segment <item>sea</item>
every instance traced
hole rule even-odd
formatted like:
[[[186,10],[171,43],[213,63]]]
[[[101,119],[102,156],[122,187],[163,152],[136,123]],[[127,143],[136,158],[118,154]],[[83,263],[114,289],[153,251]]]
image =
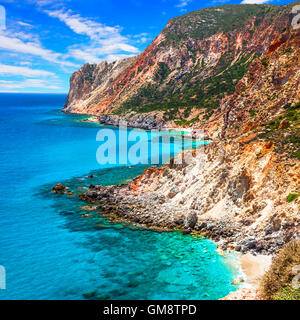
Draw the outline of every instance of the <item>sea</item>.
[[[101,126],[96,123],[85,122],[86,116],[66,114],[61,112],[67,95],[51,94],[24,94],[0,93],[0,100],[0,270],[0,299],[12,300],[62,300],[87,299],[100,300],[133,299],[142,300],[155,299],[159,300],[172,299],[190,300],[194,299],[213,300],[218,299],[237,289],[232,283],[239,273],[238,258],[232,252],[225,257],[216,252],[217,244],[210,240],[174,232],[161,233],[137,228],[128,224],[112,224],[96,212],[89,213],[87,217],[83,208],[86,204],[79,200],[78,194],[87,189],[90,184],[111,185],[130,181],[144,171],[148,164],[99,164],[96,156],[100,141],[96,139],[98,132],[104,128],[114,131],[118,138],[118,128]],[[69,195],[56,195],[51,192],[52,187],[59,182],[66,185],[74,192]],[[117,146],[117,153],[127,152],[130,144],[126,148]],[[172,151],[175,155],[181,147],[174,144]],[[164,145],[159,150],[161,157],[164,152]],[[150,132],[146,137],[151,141],[152,137]],[[138,129],[129,129],[128,133]]]

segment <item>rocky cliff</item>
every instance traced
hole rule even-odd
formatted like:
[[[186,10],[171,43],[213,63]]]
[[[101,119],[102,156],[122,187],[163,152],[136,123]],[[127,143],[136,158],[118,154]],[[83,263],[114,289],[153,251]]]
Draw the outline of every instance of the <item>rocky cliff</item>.
[[[143,119],[149,116],[150,127],[203,125],[212,117],[220,106],[221,99],[235,92],[237,83],[248,71],[253,60],[270,50],[270,46],[277,37],[290,25],[292,17],[292,5],[286,6],[256,5],[231,5],[207,8],[170,20],[168,24],[146,50],[137,57],[119,61],[109,64],[105,62],[98,65],[85,65],[78,71],[73,74],[70,81],[70,90],[64,110],[68,112],[91,114],[100,116],[105,115],[108,122],[115,124],[119,117],[125,117],[129,121],[138,114],[143,114]],[[137,126],[143,122],[132,120],[132,125]]]
[[[300,233],[299,200],[289,201],[289,194],[299,194],[300,168],[299,160],[295,159],[282,160],[274,151],[274,145],[270,142],[255,142],[243,145],[236,141],[228,144],[214,143],[206,147],[188,166],[176,165],[167,165],[161,168],[148,168],[142,176],[136,178],[131,184],[104,188],[100,186],[92,187],[81,198],[93,203],[98,203],[101,214],[107,215],[114,220],[128,220],[147,227],[165,231],[176,228],[185,232],[195,234],[199,233],[207,237],[222,241],[222,249],[231,248],[241,252],[253,251],[265,254],[274,252],[285,243],[298,237]]]
[[[252,32],[247,31],[253,24],[248,24],[241,39],[247,40],[238,42],[238,31],[233,31],[228,39],[234,39],[230,51],[233,58],[229,65],[233,66],[243,53],[248,51],[247,60],[249,64],[241,78],[237,80],[232,93],[224,95],[213,109],[209,119],[199,117],[195,125],[204,130],[215,141],[194,155],[193,151],[184,152],[185,158],[192,157],[192,162],[177,166],[175,160],[160,168],[150,168],[128,185],[113,186],[105,188],[100,186],[92,187],[80,197],[90,202],[98,203],[101,214],[109,216],[113,220],[129,220],[147,227],[161,230],[178,229],[186,233],[201,234],[221,241],[223,249],[229,248],[244,252],[253,251],[265,254],[273,253],[285,243],[298,238],[300,234],[300,86],[300,30],[296,30],[286,24],[292,19],[286,11],[291,7],[276,8],[263,6],[276,21],[266,19],[265,14],[261,17],[261,22],[254,24],[257,18],[249,17],[256,27]],[[202,78],[217,72],[220,60],[226,51],[224,34],[212,35],[208,34],[208,39],[196,42],[198,47],[207,43],[206,51],[210,67],[204,66],[205,74],[200,73]],[[222,86],[224,82],[216,82],[215,90]],[[166,28],[172,30],[174,22],[172,20]],[[242,52],[236,47],[239,42],[244,47]],[[176,43],[177,39],[170,38],[169,43]],[[179,82],[184,87],[182,77]],[[261,30],[256,35],[256,28]],[[132,64],[126,72],[133,68]]]
[[[112,82],[119,77],[122,72],[135,61],[135,58],[129,58],[109,63],[105,61],[99,64],[85,64],[70,77],[70,88],[65,107],[64,106],[64,111],[68,112],[83,113],[91,113],[96,111],[90,110],[89,109],[88,105],[90,100],[96,102],[98,94],[104,90],[108,90]]]

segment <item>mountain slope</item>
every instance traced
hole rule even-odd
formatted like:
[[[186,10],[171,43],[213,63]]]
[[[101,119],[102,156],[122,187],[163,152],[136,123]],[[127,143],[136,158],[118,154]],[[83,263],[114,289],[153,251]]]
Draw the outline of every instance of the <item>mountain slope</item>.
[[[300,234],[300,71],[300,31],[289,28],[273,41],[267,53],[254,61],[250,66],[249,72],[240,80],[233,95],[225,97],[209,121],[203,126],[207,132],[215,141],[200,149],[197,154],[194,150],[184,151],[184,159],[192,159],[188,163],[176,164],[176,159],[159,168],[151,167],[129,184],[107,187],[93,186],[80,197],[84,200],[100,204],[98,212],[114,221],[130,221],[151,229],[163,231],[175,229],[195,235],[200,234],[220,241],[221,249],[233,249],[245,253],[249,251],[264,254],[273,254],[286,243],[299,238]]]
[[[172,19],[160,34],[145,51],[135,58],[109,64],[103,63],[96,65],[85,65],[71,77],[69,95],[64,110],[68,112],[93,114],[98,115],[109,115],[116,114],[127,118],[136,117],[136,114],[147,114],[141,118],[144,122],[148,112],[153,119],[159,117],[159,126],[166,124],[173,126],[182,125],[201,124],[209,119],[220,105],[220,99],[227,95],[234,93],[237,83],[247,72],[252,61],[262,54],[267,52],[271,44],[290,23],[292,18],[291,11],[292,6],[250,5],[229,5],[203,9]],[[108,117],[107,121],[117,121],[118,117]],[[157,121],[153,121],[153,126],[157,126]]]

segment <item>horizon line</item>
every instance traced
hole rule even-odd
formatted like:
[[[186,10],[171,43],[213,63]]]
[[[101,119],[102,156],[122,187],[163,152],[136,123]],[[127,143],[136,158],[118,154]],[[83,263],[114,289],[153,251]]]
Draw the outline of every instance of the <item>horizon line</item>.
[[[7,91],[0,91],[0,95],[2,93],[8,93],[23,94],[68,94],[68,92],[23,92]]]

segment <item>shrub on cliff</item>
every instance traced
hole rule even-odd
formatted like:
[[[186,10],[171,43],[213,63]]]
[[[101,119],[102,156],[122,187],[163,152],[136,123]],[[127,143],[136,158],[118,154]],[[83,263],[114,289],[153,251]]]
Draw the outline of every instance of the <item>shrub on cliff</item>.
[[[296,241],[293,241],[285,245],[274,258],[271,266],[269,270],[265,274],[262,280],[262,291],[263,295],[266,299],[277,300],[300,300],[300,289],[294,288],[293,289],[292,282],[296,275],[294,271],[296,266],[300,266],[300,240]]]

